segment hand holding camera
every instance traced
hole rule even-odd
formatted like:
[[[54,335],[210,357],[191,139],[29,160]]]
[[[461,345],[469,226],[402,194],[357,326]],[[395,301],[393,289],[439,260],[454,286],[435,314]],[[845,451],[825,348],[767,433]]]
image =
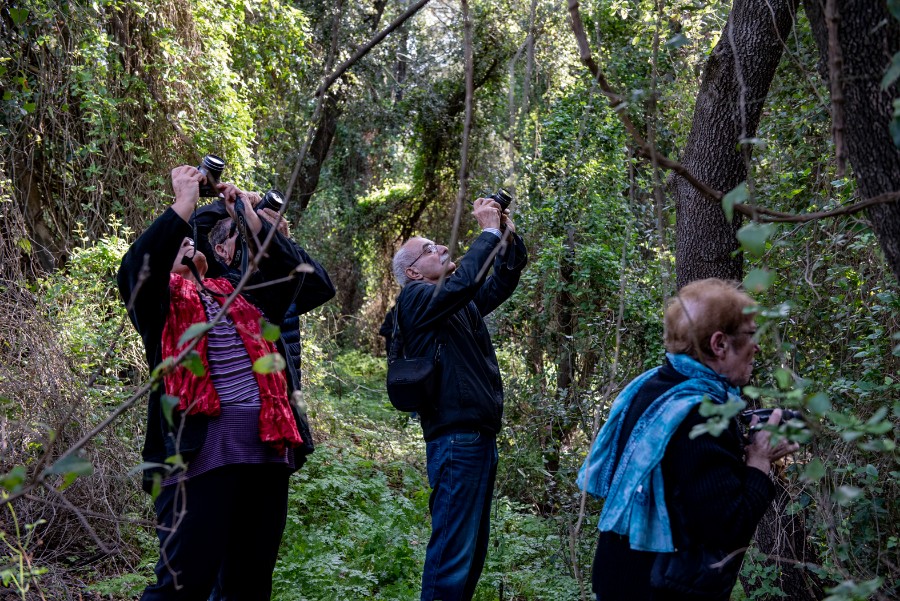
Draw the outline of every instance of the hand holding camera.
[[[500,229],[502,210],[499,204],[495,201],[489,198],[479,198],[474,201],[472,214],[478,222],[479,226],[483,229],[489,228]]]
[[[761,421],[759,415],[752,415],[749,425],[752,432],[749,445],[745,449],[746,456],[745,461],[746,465],[756,468],[765,473],[769,472],[772,464],[779,459],[798,450],[799,444],[782,437],[774,446],[771,441],[773,432],[768,429],[753,430]],[[772,427],[777,426],[781,423],[784,409],[772,409],[764,425]]]

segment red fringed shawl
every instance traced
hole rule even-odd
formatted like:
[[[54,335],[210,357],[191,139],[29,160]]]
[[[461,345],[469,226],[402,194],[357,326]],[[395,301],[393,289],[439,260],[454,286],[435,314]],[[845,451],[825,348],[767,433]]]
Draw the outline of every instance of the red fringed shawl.
[[[282,371],[265,374],[253,372],[259,388],[261,405],[259,420],[260,439],[281,452],[287,446],[296,447],[302,442],[287,399],[286,379]],[[204,368],[204,376],[196,376],[182,364],[164,378],[167,394],[180,398],[177,409],[191,414],[218,415],[221,411],[219,397],[211,380],[207,354],[208,340],[204,334],[196,347]],[[179,347],[178,341],[192,324],[207,322],[207,317],[195,283],[176,274],[170,274],[170,290],[171,302],[162,336],[163,358],[173,357],[190,342]],[[228,309],[228,314],[243,342],[251,363],[266,355],[277,352],[274,344],[264,339],[261,334],[261,315],[258,309],[239,295]],[[223,296],[214,298],[221,305],[234,289],[230,282],[220,278],[202,280],[207,288]]]

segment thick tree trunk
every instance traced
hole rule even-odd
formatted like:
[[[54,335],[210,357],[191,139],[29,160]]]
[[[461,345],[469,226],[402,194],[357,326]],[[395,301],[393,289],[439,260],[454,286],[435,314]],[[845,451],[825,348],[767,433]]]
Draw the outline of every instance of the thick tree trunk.
[[[894,145],[889,132],[893,99],[900,96],[900,82],[896,82],[886,92],[881,89],[880,82],[894,54],[900,51],[900,23],[888,13],[885,0],[834,0],[838,46],[843,61],[840,83],[843,94],[844,136],[847,146],[847,153],[854,172],[860,197],[865,200],[884,193],[900,191],[900,150]],[[900,280],[900,202],[878,205],[868,209],[868,215],[892,271]],[[830,57],[834,54],[830,50],[824,0],[803,0],[820,53],[820,71],[827,80],[831,81]]]
[[[722,191],[729,191],[747,178],[747,156],[739,148],[741,140],[754,137],[768,90],[783,51],[783,41],[791,30],[798,0],[772,0],[768,2],[753,0],[736,0],[719,42],[714,49],[707,64],[695,107],[692,126],[681,162],[702,181]],[[741,280],[742,276],[742,260],[735,235],[741,223],[737,217],[729,224],[720,206],[703,196],[681,177],[673,176],[670,181],[670,191],[675,196],[677,217],[676,270],[678,288],[694,280],[710,277]]]

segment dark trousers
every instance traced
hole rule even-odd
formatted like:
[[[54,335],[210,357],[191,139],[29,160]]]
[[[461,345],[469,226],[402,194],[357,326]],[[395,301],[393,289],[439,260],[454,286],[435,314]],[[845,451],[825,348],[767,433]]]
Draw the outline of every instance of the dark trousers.
[[[215,588],[214,599],[233,601],[254,601],[269,600],[271,593],[271,580],[286,519],[289,470],[283,465],[231,465],[215,469],[180,484],[164,487],[155,504],[157,515],[157,533],[160,543],[160,559],[155,569],[158,583],[145,589],[142,601],[207,601]]]
[[[592,585],[599,601],[653,601],[654,597],[650,587],[650,576],[656,553],[631,550],[628,538],[612,532],[600,532],[599,539],[592,570]]]
[[[431,513],[432,533],[427,547],[421,594],[421,601],[467,601],[472,599],[485,562],[490,532],[490,512],[498,460],[495,437],[475,432],[461,432],[440,436],[426,444],[428,476],[432,491],[429,503]]]

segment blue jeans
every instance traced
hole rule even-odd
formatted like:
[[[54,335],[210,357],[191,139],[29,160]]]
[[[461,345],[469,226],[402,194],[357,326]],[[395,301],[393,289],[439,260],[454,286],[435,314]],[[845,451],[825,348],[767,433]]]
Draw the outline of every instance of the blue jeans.
[[[432,491],[429,502],[432,524],[432,534],[427,548],[422,585],[421,601],[471,601],[485,562],[490,532],[490,511],[497,468],[498,456],[495,436],[471,431],[443,435],[426,444],[428,478]]]

